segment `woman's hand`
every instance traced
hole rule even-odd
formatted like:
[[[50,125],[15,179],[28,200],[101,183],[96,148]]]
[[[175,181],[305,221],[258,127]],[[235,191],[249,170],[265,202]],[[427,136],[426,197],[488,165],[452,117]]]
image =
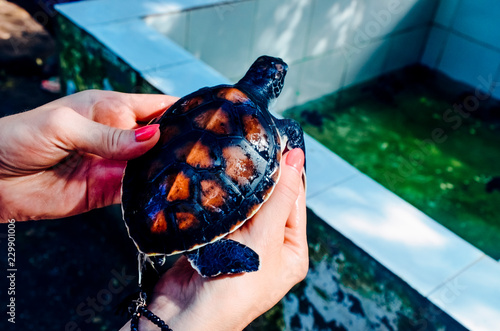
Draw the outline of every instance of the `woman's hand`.
[[[157,126],[149,126],[138,129],[140,125],[148,122],[174,103],[178,98],[162,95],[143,95],[91,90],[65,97],[30,111],[6,117],[0,119],[0,223],[12,218],[20,221],[31,219],[49,219],[73,215],[97,208],[120,202],[120,187],[125,161],[139,156],[154,146],[160,136]]]
[[[203,278],[192,268],[185,257],[180,258],[172,268],[161,278],[154,291],[152,301],[148,308],[166,322],[174,330],[241,330],[253,320],[271,308],[297,283],[305,277],[308,269],[308,251],[306,235],[306,213],[304,188],[301,178],[305,154],[299,149],[294,149],[285,156],[282,162],[282,173],[276,188],[270,198],[254,217],[228,237],[252,248],[259,254],[261,265],[257,272],[211,278]],[[139,330],[157,330],[157,327],[144,318],[140,318]],[[131,330],[128,323],[122,330]]]

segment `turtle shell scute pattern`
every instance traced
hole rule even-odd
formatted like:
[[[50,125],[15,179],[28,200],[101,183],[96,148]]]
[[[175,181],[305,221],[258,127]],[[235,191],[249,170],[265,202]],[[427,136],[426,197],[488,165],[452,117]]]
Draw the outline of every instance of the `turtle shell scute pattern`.
[[[154,122],[160,124],[161,136],[157,145],[143,156],[128,162],[123,179],[122,206],[129,234],[141,252],[148,254],[172,254],[193,249],[215,240],[234,230],[255,213],[260,206],[269,196],[278,179],[281,156],[280,137],[271,116],[266,111],[262,111],[245,93],[231,86],[221,86],[200,90],[181,99]]]

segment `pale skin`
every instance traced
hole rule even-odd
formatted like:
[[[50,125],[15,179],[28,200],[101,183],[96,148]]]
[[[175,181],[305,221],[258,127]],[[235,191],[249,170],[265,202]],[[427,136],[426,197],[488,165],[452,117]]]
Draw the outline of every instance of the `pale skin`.
[[[160,137],[157,128],[149,127],[138,134],[137,129],[161,113],[176,101],[175,97],[160,95],[137,95],[103,91],[86,91],[54,101],[30,111],[0,119],[0,131],[2,135],[0,142],[0,222],[6,222],[13,217],[17,221],[58,218],[81,213],[92,209],[120,203],[120,183],[126,160],[139,156],[154,146]],[[301,176],[305,157],[299,148],[286,153],[282,161],[281,177],[272,195],[257,214],[229,237],[250,247],[259,254],[261,266],[259,271],[245,274],[204,278],[198,275],[183,256],[163,277],[155,288],[149,309],[165,321],[173,330],[240,330],[277,303],[293,286],[304,278],[308,269],[308,252],[306,234],[305,194]],[[139,330],[159,330],[156,326],[144,318],[140,318]],[[121,330],[131,330],[128,322]]]

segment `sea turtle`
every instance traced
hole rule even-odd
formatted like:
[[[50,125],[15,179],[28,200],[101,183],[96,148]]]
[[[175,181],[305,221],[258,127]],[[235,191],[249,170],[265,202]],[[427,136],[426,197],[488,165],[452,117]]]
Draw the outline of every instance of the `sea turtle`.
[[[268,112],[268,104],[281,93],[288,66],[281,59],[262,55],[255,61],[242,79],[234,85],[223,85],[203,88],[180,99],[152,123],[159,123],[161,135],[158,143],[144,155],[128,162],[124,173],[122,189],[122,211],[129,235],[144,258],[185,253],[194,268],[204,277],[259,270],[259,257],[253,250],[235,241],[223,238],[234,231],[255,214],[272,193],[280,175],[280,161],[285,150],[298,147],[305,151],[303,132],[299,124],[291,119],[277,119]]]

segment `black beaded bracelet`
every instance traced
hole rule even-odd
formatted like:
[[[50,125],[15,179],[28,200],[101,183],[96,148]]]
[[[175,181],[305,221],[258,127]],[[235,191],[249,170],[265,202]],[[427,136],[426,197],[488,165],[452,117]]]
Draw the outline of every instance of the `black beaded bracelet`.
[[[163,331],[173,331],[163,320],[145,307],[145,294],[143,292],[140,297],[139,302],[136,302],[137,305],[131,319],[131,331],[138,331],[139,319],[142,315],[143,316],[159,327]]]

